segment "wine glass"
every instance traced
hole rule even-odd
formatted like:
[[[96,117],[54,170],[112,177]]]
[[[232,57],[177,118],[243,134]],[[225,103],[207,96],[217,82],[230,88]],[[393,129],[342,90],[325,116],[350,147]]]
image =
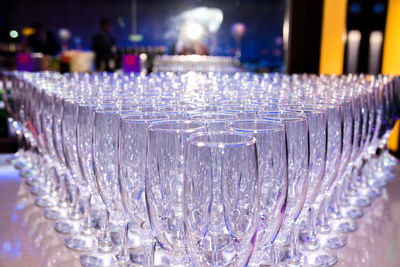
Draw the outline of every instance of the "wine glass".
[[[101,105],[95,108],[92,136],[92,162],[97,189],[106,207],[105,214],[105,221],[101,227],[101,236],[98,242],[98,249],[89,254],[85,254],[80,257],[81,264],[85,266],[90,266],[94,265],[103,266],[110,266],[118,264],[126,264],[130,261],[127,249],[126,236],[128,232],[127,218],[123,210],[120,193],[120,187],[118,179],[118,143],[120,116],[124,114],[134,113],[137,108],[130,106],[121,106],[109,104],[103,106]],[[118,250],[113,244],[110,232],[110,213],[119,225],[124,227],[121,246]]]
[[[150,226],[147,213],[145,201],[145,173],[146,151],[146,143],[148,132],[148,127],[150,123],[169,119],[169,115],[158,113],[137,113],[121,117],[120,125],[119,148],[118,164],[119,168],[119,176],[122,204],[133,226],[132,231],[137,233],[141,240],[141,243],[144,249],[142,253],[135,252],[131,257],[134,261],[142,264],[145,266],[152,266],[154,257],[153,252],[153,247],[154,239],[150,230]]]
[[[197,133],[190,135],[187,146],[185,168],[184,193],[183,192],[184,205],[185,237],[190,255],[195,265],[200,266],[246,266],[250,258],[256,239],[259,216],[259,189],[257,151],[255,138],[245,134],[231,131],[218,131],[214,132]]]
[[[330,126],[328,123],[328,109],[326,106],[310,104],[305,104],[301,105],[290,105],[286,106],[287,110],[294,112],[298,112],[306,115],[308,123],[308,133],[310,154],[309,173],[310,180],[307,190],[306,202],[303,211],[303,221],[300,220],[300,223],[305,223],[305,230],[307,234],[305,241],[306,250],[302,251],[305,263],[315,266],[333,266],[337,261],[337,256],[321,247],[318,239],[317,232],[318,215],[319,215],[321,204],[324,198],[326,190],[335,177],[330,172],[335,173],[338,168],[331,170],[326,170],[327,156],[327,149],[330,145],[330,154],[340,150],[333,150],[332,145],[338,145],[330,143],[328,138],[332,138],[337,136],[341,126],[337,120],[341,116],[340,109],[335,109],[331,106],[332,110],[329,110],[329,119],[332,119]],[[334,155],[329,155],[330,161],[336,154],[336,161],[341,155],[337,153]],[[329,126],[336,128],[331,130],[331,137],[328,132]],[[339,141],[339,145],[341,144],[340,139],[335,138],[331,141]]]
[[[192,121],[177,120],[154,122],[150,124],[147,145],[146,175],[145,184],[145,195],[147,210],[151,228],[156,237],[158,243],[166,254],[161,261],[166,264],[179,265],[185,265],[189,264],[189,259],[187,255],[184,239],[184,195],[183,197],[184,177],[185,151],[187,144],[187,137],[193,133],[206,131],[206,127],[201,123]]]
[[[268,264],[272,264],[273,258],[273,250],[271,247],[276,236],[281,226],[283,218],[287,194],[288,182],[287,149],[286,142],[285,127],[282,123],[262,120],[239,120],[227,124],[228,129],[238,132],[249,134],[255,137],[257,141],[257,154],[259,170],[260,192],[260,217],[256,242],[253,254],[248,265],[251,266],[256,266]]]
[[[298,227],[295,226],[296,221],[301,212],[306,199],[309,170],[309,154],[308,131],[307,117],[303,114],[293,112],[279,111],[272,111],[258,114],[259,118],[270,121],[275,121],[283,123],[286,127],[286,131],[288,151],[288,194],[286,202],[285,216],[281,230],[278,235],[276,240],[279,247],[289,242],[290,246],[287,262],[289,264],[300,264],[303,259],[297,250],[298,234]],[[277,256],[280,257],[280,252],[278,248]],[[288,239],[290,235],[290,241]]]
[[[54,124],[53,120],[55,111],[54,98],[54,92],[51,91],[52,86],[48,86],[42,95],[42,101],[43,101],[41,113],[41,121],[42,131],[48,153],[50,156],[50,166],[48,166],[54,170],[54,190],[55,196],[57,203],[54,205],[44,210],[44,215],[47,219],[56,220],[67,217],[67,210],[68,202],[66,198],[66,194],[64,190],[64,180],[63,176],[65,172],[64,166],[60,163],[54,141],[53,136]]]
[[[79,188],[84,191],[83,203],[83,216],[81,220],[80,226],[77,232],[73,233],[64,240],[65,245],[69,248],[77,250],[93,250],[97,244],[97,240],[93,229],[92,216],[92,208],[93,194],[98,193],[96,189],[95,180],[92,167],[92,133],[94,114],[93,110],[98,105],[98,101],[90,99],[86,96],[77,102],[75,112],[76,112],[74,122],[69,127],[70,131],[69,134],[73,136],[69,138],[69,146],[74,149],[71,153],[74,153],[75,162],[79,177]]]

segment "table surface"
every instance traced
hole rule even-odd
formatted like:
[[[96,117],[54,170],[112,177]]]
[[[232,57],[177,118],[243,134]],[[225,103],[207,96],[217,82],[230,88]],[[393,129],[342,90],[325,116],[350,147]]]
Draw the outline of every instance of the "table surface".
[[[56,233],[53,229],[54,222],[45,219],[42,215],[43,210],[35,206],[26,186],[21,184],[18,173],[13,167],[4,162],[9,155],[0,153],[0,267],[13,267],[22,266],[26,267],[47,266],[79,266],[79,253],[66,248],[63,244],[64,235]],[[358,228],[354,233],[347,234],[348,242],[345,247],[333,250],[338,256],[339,260],[335,266],[366,267],[396,267],[400,265],[400,177],[390,182],[383,192],[383,196],[373,201],[372,205],[364,210],[365,215],[357,220]]]

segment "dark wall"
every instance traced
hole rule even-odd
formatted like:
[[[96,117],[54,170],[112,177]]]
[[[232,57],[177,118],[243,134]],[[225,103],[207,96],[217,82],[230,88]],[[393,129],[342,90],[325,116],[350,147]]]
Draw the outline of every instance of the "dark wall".
[[[209,44],[214,55],[232,55],[235,44],[230,32],[231,25],[235,22],[244,22],[248,29],[242,43],[242,55],[244,60],[258,60],[264,57],[272,57],[281,58],[281,41],[284,12],[284,0],[216,0],[212,1],[186,0],[137,0],[137,27],[139,33],[143,34],[144,38],[138,45],[161,45],[170,47],[176,38],[173,33],[174,26],[171,22],[171,18],[188,9],[198,6],[217,7],[223,10],[224,20],[218,33],[210,38]],[[60,1],[48,0],[7,0],[1,2],[0,17],[0,24],[9,28],[19,29],[36,21],[42,22],[50,30],[56,33],[59,28],[67,28],[72,32],[73,36],[81,38],[83,48],[89,48],[92,35],[98,31],[98,22],[100,18],[106,16],[111,18],[114,22],[113,33],[119,46],[128,46],[132,45],[128,38],[131,31],[131,0],[64,0]]]
[[[347,22],[346,20],[347,31],[354,30],[360,30],[361,36],[358,60],[357,73],[368,73],[369,49],[369,37],[372,31],[380,31],[385,32],[388,0],[365,0],[361,1],[357,0],[349,0],[347,8]],[[344,73],[349,72],[346,68],[346,63],[344,60]],[[346,44],[345,59],[347,58],[347,42]],[[381,48],[381,57],[383,50]],[[383,48],[383,42],[381,47]]]
[[[323,5],[323,1],[317,0],[287,0],[288,6],[288,22],[289,26],[288,47],[288,53],[286,57],[286,71],[291,74],[294,73],[312,73],[319,74],[320,45],[321,41],[322,13]]]

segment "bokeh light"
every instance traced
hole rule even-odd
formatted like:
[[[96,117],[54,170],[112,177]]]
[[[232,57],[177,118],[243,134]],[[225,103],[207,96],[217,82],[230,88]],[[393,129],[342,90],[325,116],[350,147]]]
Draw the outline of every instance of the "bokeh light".
[[[15,30],[11,30],[9,34],[11,38],[17,38],[18,36],[18,32]]]

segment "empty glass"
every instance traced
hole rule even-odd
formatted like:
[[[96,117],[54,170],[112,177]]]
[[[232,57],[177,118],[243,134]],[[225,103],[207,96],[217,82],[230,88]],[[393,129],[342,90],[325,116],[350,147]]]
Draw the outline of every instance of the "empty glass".
[[[140,242],[144,249],[138,253],[136,250],[131,258],[136,262],[143,264],[145,266],[153,266],[153,247],[154,239],[151,232],[145,201],[145,176],[146,154],[146,144],[148,136],[148,126],[153,122],[170,119],[166,114],[154,113],[138,113],[121,117],[120,125],[119,148],[118,164],[119,168],[119,176],[122,204],[133,226],[131,230],[137,233],[140,238]]]
[[[259,213],[260,217],[256,242],[253,254],[248,266],[256,266],[268,264],[272,264],[273,258],[273,250],[271,247],[276,236],[281,226],[284,214],[287,194],[288,183],[287,148],[286,143],[285,126],[279,122],[275,122],[262,120],[243,120],[228,123],[227,127],[232,130],[237,132],[249,134],[255,137],[257,141],[257,154],[259,171],[260,191],[260,209]]]
[[[202,123],[191,121],[185,121],[174,120],[168,121],[154,122],[150,125],[147,144],[147,151],[145,189],[146,204],[150,222],[151,228],[156,237],[158,243],[167,254],[161,261],[165,264],[178,265],[185,265],[189,264],[189,259],[186,251],[184,225],[184,177],[185,155],[188,136],[193,133],[206,131],[206,127]]]
[[[223,131],[192,134],[189,138],[186,155],[184,191],[183,197],[184,201],[185,235],[190,255],[196,266],[245,266],[251,255],[257,234],[259,202],[258,164],[255,138],[242,133]]]
[[[284,124],[286,128],[286,132],[288,151],[288,194],[286,202],[285,216],[281,230],[278,235],[277,240],[279,247],[290,242],[290,248],[287,261],[288,264],[299,264],[302,260],[301,256],[297,250],[298,236],[298,227],[295,226],[296,221],[301,212],[306,199],[307,189],[309,177],[309,145],[307,117],[303,114],[292,112],[278,111],[268,112],[259,114],[258,117],[265,120],[280,122]],[[280,252],[277,256],[280,257]],[[290,241],[288,239],[290,235]]]

